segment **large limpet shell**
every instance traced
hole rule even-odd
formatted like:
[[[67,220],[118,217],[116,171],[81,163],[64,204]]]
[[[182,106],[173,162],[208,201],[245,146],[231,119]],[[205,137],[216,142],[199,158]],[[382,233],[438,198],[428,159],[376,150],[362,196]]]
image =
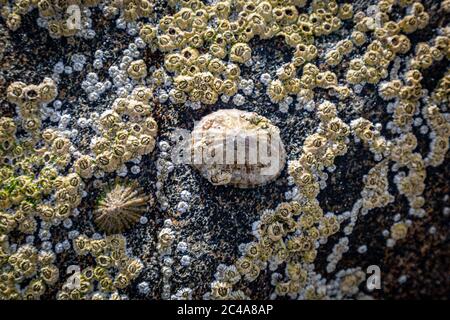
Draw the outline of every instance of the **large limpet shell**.
[[[286,152],[277,127],[272,124],[267,118],[261,116],[254,112],[248,112],[235,109],[223,109],[203,117],[195,126],[191,136],[192,141],[191,148],[193,166],[209,181],[214,185],[230,185],[242,188],[248,188],[266,184],[276,179],[284,168],[286,161]]]

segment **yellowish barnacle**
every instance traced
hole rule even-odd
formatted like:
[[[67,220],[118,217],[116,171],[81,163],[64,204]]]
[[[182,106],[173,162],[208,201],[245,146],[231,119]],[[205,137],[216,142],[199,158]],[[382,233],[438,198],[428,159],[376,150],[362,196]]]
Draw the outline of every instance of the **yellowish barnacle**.
[[[33,132],[34,131],[38,130],[41,126],[41,122],[40,118],[36,117],[37,116],[33,116],[23,120],[22,125],[23,128],[27,131]]]
[[[46,78],[39,84],[37,89],[39,93],[40,101],[44,103],[48,103],[52,101],[56,98],[57,94],[57,89],[56,84],[53,79],[48,78]]]
[[[283,224],[282,226],[282,224],[278,222],[275,222],[269,225],[267,230],[269,238],[273,241],[277,241],[281,239],[284,234]]]
[[[202,103],[207,104],[213,104],[217,102],[218,98],[218,94],[213,90],[206,90],[203,95],[201,101]]]
[[[366,36],[363,32],[357,31],[353,31],[355,32],[352,32],[351,38],[355,45],[358,46],[362,46],[367,40]]]
[[[16,13],[9,13],[6,18],[6,25],[10,30],[15,31],[20,27],[22,19],[20,15]]]
[[[173,230],[172,230],[169,228],[164,228],[159,232],[158,237],[158,247],[163,250],[169,247],[173,242],[175,238]]]
[[[86,155],[83,155],[74,162],[75,173],[76,172],[82,177],[88,179],[92,177],[94,170],[94,164],[93,160],[90,156]]]
[[[230,297],[231,291],[231,284],[227,282],[224,282],[216,281],[211,284],[211,292],[212,296],[216,299],[221,299],[219,300],[227,299]]]
[[[126,267],[126,272],[128,275],[130,279],[134,279],[139,275],[143,268],[144,267],[142,263],[139,259],[132,259],[128,264]]]
[[[341,62],[342,58],[342,54],[337,50],[332,50],[327,53],[325,58],[328,65],[335,66],[337,65]]]
[[[138,86],[134,88],[131,94],[131,97],[135,100],[146,104],[150,102],[153,93],[151,88],[144,86]],[[123,108],[122,111],[118,111],[121,112],[126,111]]]
[[[127,70],[128,75],[132,78],[136,80],[144,79],[147,75],[147,67],[144,61],[142,60],[137,60],[132,62],[131,62]]]
[[[296,74],[296,68],[294,64],[292,63],[291,63],[284,65],[277,73],[277,75],[280,79],[284,81],[285,80],[292,79]]]
[[[74,239],[73,244],[74,250],[80,255],[84,255],[88,253],[90,249],[91,245],[91,243],[90,239],[83,235],[80,236]]]
[[[249,46],[245,43],[237,43],[231,47],[230,54],[230,60],[236,62],[240,63],[244,63],[248,61],[251,57],[251,50]]]
[[[269,85],[267,89],[267,92],[270,98],[273,102],[278,102],[282,101],[285,97],[286,96],[286,92],[285,88],[283,84],[280,80],[273,80]]]
[[[345,20],[351,19],[353,16],[353,7],[351,3],[344,3],[339,7],[339,11],[338,15],[340,19]]]
[[[252,260],[248,257],[241,257],[236,261],[235,265],[237,269],[241,275],[244,275],[249,274],[253,266]]]
[[[391,235],[394,240],[399,240],[405,238],[407,234],[408,228],[407,224],[404,222],[397,222],[399,223],[395,223],[391,228]]]
[[[59,277],[59,270],[56,266],[52,265],[48,265],[48,266],[43,267],[40,271],[41,276],[44,281],[49,285],[51,285],[55,284]]]
[[[70,142],[67,138],[59,137],[55,139],[52,144],[52,150],[55,154],[60,155],[67,154],[68,151],[70,147]]]

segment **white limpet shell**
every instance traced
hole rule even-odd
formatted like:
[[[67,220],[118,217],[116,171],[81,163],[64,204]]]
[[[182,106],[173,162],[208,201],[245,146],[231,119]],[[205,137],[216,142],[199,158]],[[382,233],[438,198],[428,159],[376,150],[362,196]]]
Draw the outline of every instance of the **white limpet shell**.
[[[250,188],[266,184],[276,179],[284,168],[286,161],[286,152],[281,138],[279,129],[266,118],[254,112],[248,112],[235,109],[222,109],[203,117],[195,126],[191,136],[192,142],[191,146],[192,164],[209,181],[214,185],[230,185],[241,188]]]

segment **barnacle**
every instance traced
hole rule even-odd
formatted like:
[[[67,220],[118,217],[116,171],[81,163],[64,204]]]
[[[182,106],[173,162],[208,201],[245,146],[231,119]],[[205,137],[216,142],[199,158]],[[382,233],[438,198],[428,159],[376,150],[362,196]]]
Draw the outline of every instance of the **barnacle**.
[[[144,61],[142,60],[136,60],[131,63],[127,70],[129,76],[134,79],[137,80],[144,78],[147,76],[147,67]]]
[[[77,172],[80,176],[84,178],[88,178],[92,177],[93,173],[94,167],[93,159],[89,156],[88,155],[84,155],[75,161],[74,166],[75,172]]]
[[[357,271],[350,272],[342,278],[340,284],[340,288],[344,294],[349,295],[356,293],[358,291],[358,287],[362,281],[363,282],[366,278],[366,276],[364,272],[360,270],[355,270]]]
[[[44,17],[50,21],[46,27],[52,37],[58,38],[61,36],[69,37],[75,35],[78,30],[76,26],[68,25],[68,21],[71,17],[70,14],[73,13],[71,6],[76,5],[78,9],[82,8],[86,8],[98,5],[100,2],[99,0],[77,1],[64,2],[62,1],[53,1],[42,0],[38,1],[18,1],[14,5],[6,4],[4,8],[13,11],[7,14],[5,18],[7,27],[15,32],[20,27],[22,20],[22,16],[26,14],[36,7],[40,16]],[[141,3],[147,3],[147,8],[149,8],[148,2],[144,0]],[[80,15],[80,18],[85,18]],[[12,6],[9,9],[8,6]]]
[[[238,43],[232,46],[230,53],[230,57],[231,61],[237,62],[240,63],[244,63],[248,61],[251,57],[251,51],[250,47],[246,44],[242,43]]]
[[[404,238],[407,234],[408,227],[407,226],[404,222],[400,222],[395,224],[391,227],[391,234],[393,239],[395,240],[399,240]]]
[[[281,101],[285,98],[286,94],[286,91],[284,86],[282,82],[278,80],[273,80],[268,87],[267,92],[272,101],[277,102]]]
[[[23,119],[22,121],[24,129],[31,132],[36,132],[41,127],[40,108],[43,104],[53,101],[57,95],[56,83],[51,78],[46,78],[38,85],[32,85],[34,84],[27,85],[22,82],[15,82],[10,85],[7,90],[7,96],[9,101],[17,105],[20,113]]]
[[[163,228],[158,235],[158,240],[159,238],[158,245],[160,250],[163,250],[167,248],[173,243],[174,239],[174,233],[172,229],[168,228]]]

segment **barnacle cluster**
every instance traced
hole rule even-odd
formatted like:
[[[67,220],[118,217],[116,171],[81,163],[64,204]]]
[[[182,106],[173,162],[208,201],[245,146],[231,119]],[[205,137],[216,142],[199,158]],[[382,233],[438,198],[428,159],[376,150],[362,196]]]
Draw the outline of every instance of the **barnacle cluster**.
[[[347,147],[346,138],[350,132],[349,126],[337,117],[337,110],[333,103],[327,101],[318,106],[317,114],[321,122],[319,126],[320,133],[314,133],[306,138],[303,147],[303,152],[299,159],[289,164],[289,171],[295,182],[300,187],[300,191],[305,198],[309,200],[315,199],[320,191],[321,172],[325,168],[333,166],[335,157],[343,155],[347,152]]]
[[[0,299],[20,299],[35,300],[40,298],[46,291],[48,287],[55,284],[59,277],[59,270],[55,264],[56,257],[53,253],[44,251],[38,251],[34,246],[28,245],[23,245],[17,249],[15,253],[9,255],[7,259],[2,259],[0,266],[5,270],[0,273]],[[2,251],[5,250],[5,253],[9,251],[9,246],[6,234],[1,236]]]
[[[313,1],[311,15],[299,12],[299,8],[306,6],[306,1],[236,1],[224,0],[208,6],[199,1],[180,1],[180,8],[176,14],[163,17],[157,25],[145,24],[140,30],[140,36],[147,44],[166,53],[164,66],[166,71],[173,74],[175,86],[170,92],[171,100],[176,103],[182,103],[188,100],[205,104],[215,104],[220,95],[231,96],[237,94],[239,77],[241,72],[239,65],[249,63],[252,57],[252,51],[248,43],[254,38],[269,39],[281,36],[289,46],[296,49],[291,63],[283,66],[277,74],[280,80],[273,80],[268,87],[268,94],[275,103],[282,100],[289,94],[298,94],[302,92],[304,96],[311,96],[313,87],[329,88],[333,87],[339,92],[347,90],[338,85],[336,75],[332,72],[310,72],[297,79],[297,69],[317,57],[317,49],[314,45],[314,38],[334,32],[341,27],[342,21],[352,17],[352,7],[349,3],[340,6],[334,1]],[[339,47],[345,53],[351,52],[351,43],[343,42]],[[230,62],[226,63],[227,56]]]
[[[124,298],[117,291],[124,288],[139,275],[143,268],[143,264],[139,259],[128,256],[126,252],[126,239],[121,235],[111,235],[101,239],[91,239],[82,234],[74,240],[74,248],[77,254],[82,256],[91,255],[95,260],[95,265],[83,269],[79,271],[79,282],[76,286],[72,282],[67,281],[57,295],[57,299],[64,300],[70,299],[75,300],[85,299],[100,300],[116,300]]]
[[[32,132],[39,130],[41,126],[41,117],[40,108],[42,104],[46,104],[54,100],[57,95],[56,83],[51,78],[46,78],[38,85],[30,84],[28,85],[22,82],[15,82],[10,85],[7,90],[7,97],[9,101],[17,105],[19,113],[22,119],[22,125],[25,130]]]
[[[437,103],[448,103],[449,99],[449,91],[450,77],[450,73],[448,70],[445,75],[439,82],[437,86],[433,92],[432,95],[433,100]]]
[[[386,100],[396,99],[392,106],[393,120],[390,126],[391,131],[399,133],[399,137],[389,140],[380,133],[381,126],[363,118],[357,118],[348,125],[338,118],[335,105],[326,101],[318,106],[317,112],[320,122],[317,132],[307,137],[303,144],[303,151],[299,159],[289,163],[289,172],[299,189],[295,201],[287,204],[298,206],[297,213],[299,217],[291,229],[272,217],[273,211],[264,211],[256,226],[255,236],[259,242],[246,244],[258,252],[258,244],[265,242],[261,229],[267,222],[266,216],[271,217],[272,226],[271,240],[280,240],[293,230],[306,242],[295,242],[293,236],[282,248],[280,261],[286,265],[285,274],[275,273],[273,282],[275,294],[314,299],[325,297],[318,284],[309,285],[315,272],[308,271],[308,265],[314,262],[316,249],[329,236],[339,231],[340,225],[347,218],[328,213],[328,218],[335,223],[327,223],[316,199],[328,175],[323,179],[321,174],[325,168],[333,168],[334,157],[346,154],[350,131],[354,134],[356,140],[364,143],[374,155],[374,159],[379,162],[364,177],[364,189],[349,215],[351,221],[344,229],[344,234],[351,234],[357,218],[357,212],[364,214],[375,208],[383,207],[394,201],[394,196],[390,193],[388,175],[391,160],[396,171],[405,166],[407,172],[399,171],[394,180],[399,193],[408,199],[411,215],[420,217],[424,216],[423,206],[425,202],[423,196],[426,175],[425,166],[443,163],[448,146],[448,120],[444,119],[437,106],[433,104],[423,107],[422,115],[428,121],[433,132],[430,152],[425,158],[417,151],[417,139],[412,130],[413,119],[420,111],[420,106],[425,93],[421,85],[422,75],[421,70],[430,67],[433,62],[442,60],[448,50],[448,35],[440,35],[431,41],[436,44],[431,48],[427,43],[418,43],[415,48],[415,54],[410,61],[402,79],[394,79],[380,84],[379,95]],[[354,16],[355,30],[351,37],[352,42],[342,40],[324,56],[329,66],[336,66],[352,51],[354,46],[361,46],[368,40],[367,33],[373,32],[373,41],[369,43],[363,57],[351,59],[345,80],[351,85],[362,83],[376,84],[388,76],[388,67],[398,54],[405,54],[412,48],[409,38],[405,35],[424,28],[428,24],[429,17],[421,3],[417,2],[411,5],[407,15],[398,22],[390,21],[388,13],[392,10],[393,1],[380,1],[378,5],[378,16],[368,17],[361,11]],[[232,298],[239,292],[232,289],[242,275],[246,281],[255,280],[246,273],[253,269],[256,275],[265,264],[257,264],[246,250],[233,268],[238,271],[232,281],[218,271],[215,281],[211,283],[211,293],[206,297],[217,298]],[[341,294],[357,293],[359,284],[366,278],[362,272],[345,276],[339,285]],[[411,220],[396,222],[390,229],[391,237],[388,246],[406,237]],[[281,102],[286,92],[280,79],[269,84],[267,91],[272,101]],[[435,90],[434,101],[445,102],[447,94],[441,88],[445,88],[446,74]],[[302,74],[311,75],[316,85],[319,69],[310,64],[304,64]],[[333,271],[346,249],[339,254],[335,253],[329,256],[329,272]],[[277,76],[282,77],[293,73],[294,66],[288,65],[278,71]],[[291,258],[290,252],[305,245],[313,251],[301,251]],[[289,270],[303,271],[303,276],[294,278],[290,275]],[[313,210],[317,215],[310,214],[303,208],[309,208],[315,203],[319,209]],[[271,263],[268,269],[277,270],[277,264]],[[242,270],[242,264],[249,269]],[[274,212],[280,211],[281,204]],[[295,268],[292,261],[297,263]]]
[[[128,74],[132,79],[137,80],[144,78],[147,76],[147,67],[144,61],[142,60],[137,60],[132,62],[131,62],[127,70]]]
[[[444,118],[444,116],[436,105],[430,105],[425,108],[424,116],[429,124],[431,129],[434,134],[431,143],[430,151],[427,156],[424,160],[427,165],[430,165],[435,167],[442,164],[444,161],[445,156],[449,148],[450,126],[449,122]]]
[[[361,194],[363,201],[362,206],[370,210],[376,208],[385,206],[394,200],[393,196],[389,193],[388,189],[389,185],[388,180],[388,168],[387,161],[384,160],[372,168],[367,174],[364,178],[364,188]]]
[[[111,172],[116,170],[124,163],[138,156],[150,153],[155,148],[155,139],[157,132],[157,123],[151,116],[152,108],[150,104],[151,94],[151,90],[145,87],[137,87],[129,97],[116,99],[113,104],[112,109],[106,111],[100,116],[99,121],[101,136],[94,140],[92,146],[92,150],[95,155],[95,165],[100,169],[106,172]],[[91,160],[85,159],[90,164]]]
[[[367,242],[356,248],[352,235],[367,218],[400,202],[398,213],[382,217],[386,250],[407,240],[420,218],[433,225],[429,210],[426,187],[433,186],[429,167],[447,166],[450,133],[449,100],[450,27],[440,17],[450,12],[450,0],[430,6],[428,1],[412,0],[344,1],[326,0],[82,0],[0,0],[0,299],[41,299],[50,291],[59,299],[125,299],[136,288],[140,297],[171,299],[252,299],[251,282],[268,279],[267,288],[260,288],[269,298],[316,299],[367,298],[365,264],[341,268],[340,261],[353,250],[362,255],[370,249]],[[13,41],[31,31],[27,14],[36,8],[38,26],[52,37],[45,45],[63,44],[64,52],[50,69],[38,62],[34,73],[41,82],[27,83],[10,78],[31,66],[9,68],[34,54],[31,49],[12,62]],[[263,175],[263,165],[250,163],[253,138],[266,134],[277,148],[268,152],[277,159],[275,170]],[[354,196],[329,193],[327,187],[339,184],[340,191],[352,188],[354,181],[335,182],[335,176],[345,175],[354,152],[365,152],[359,186]],[[186,154],[192,162],[178,165],[171,156],[177,141],[175,126],[192,129],[187,138],[192,144]],[[245,151],[228,163],[223,151],[230,137],[235,151]],[[81,264],[73,276],[66,269],[65,251]],[[232,228],[251,228],[252,233],[243,244]],[[225,243],[214,234],[221,228],[235,243]],[[143,233],[132,230],[138,222],[145,226],[150,216],[155,218]],[[126,290],[142,273],[145,279],[131,290]],[[274,191],[272,199],[253,197]],[[150,207],[153,188],[158,206]],[[72,92],[80,78],[81,94]],[[434,225],[429,228],[430,237],[437,231]],[[442,210],[445,217],[450,213],[448,206]],[[322,200],[330,197],[337,205]],[[272,53],[280,48],[284,56]],[[325,272],[319,271],[325,260]],[[67,52],[77,47],[81,52]]]
[[[17,139],[16,134],[16,126],[12,118],[0,118],[2,148],[0,155],[2,166],[0,172],[1,178],[0,203],[1,215],[0,229],[3,235],[17,229],[26,234],[32,234],[36,229],[36,217],[51,224],[61,221],[70,216],[72,210],[78,206],[81,200],[82,180],[76,173],[63,174],[64,170],[71,160],[71,156],[68,152],[71,142],[50,129],[44,130],[40,135],[45,144],[38,148],[32,139]]]
[[[35,8],[38,10],[40,18],[44,20],[45,26],[52,37],[58,38],[63,36],[66,37],[74,36],[81,28],[82,20],[87,19],[81,15],[81,8],[85,8],[97,6],[102,1],[98,0],[87,0],[63,1],[59,0],[55,1],[43,0],[23,0],[13,1],[5,0],[1,9],[1,15],[6,22],[7,27],[15,32],[22,24],[23,16]]]
[[[273,281],[276,294],[280,296],[295,296],[306,283],[307,277],[307,270],[301,262],[311,263],[315,260],[317,253],[314,243],[320,239],[325,239],[339,230],[339,223],[335,216],[325,216],[317,202],[308,202],[303,205],[296,201],[281,203],[275,210],[265,210],[262,214],[261,219],[256,225],[255,231],[256,241],[244,245],[242,255],[233,265],[219,268],[216,277],[216,281],[211,284],[211,294],[206,297],[221,299],[228,299],[237,298],[242,292],[232,290],[233,286],[242,278],[247,281],[253,281],[259,276],[260,272],[268,266],[273,271],[283,264],[286,279],[278,278]]]
[[[312,1],[310,14],[302,13],[296,8],[306,6],[306,1],[293,1],[285,6],[280,7],[276,2],[269,4],[273,5],[272,18],[277,26],[270,26],[276,32],[269,33],[268,38],[282,36],[287,44],[295,49],[292,60],[278,69],[276,74],[278,79],[270,81],[266,92],[274,103],[282,101],[289,95],[298,95],[307,101],[313,98],[315,88],[333,89],[340,98],[346,98],[350,93],[349,88],[338,84],[337,75],[330,70],[324,71],[319,70],[312,62],[318,57],[318,50],[314,43],[316,38],[329,35],[340,29],[344,21],[353,18],[353,6],[348,3],[340,5],[334,1]],[[339,64],[343,56],[349,54],[353,48],[352,42],[348,40],[343,40],[336,45],[336,49],[330,50],[326,55],[326,62],[332,66]],[[302,69],[301,77],[296,71]]]
[[[71,216],[73,211],[81,202],[82,180],[76,173],[64,174],[65,168],[71,162],[71,157],[68,151],[71,142],[50,129],[37,133],[38,128],[32,133],[37,136],[45,143],[39,146],[34,138],[30,137],[26,138],[18,137],[16,133],[17,127],[12,118],[0,117],[1,136],[0,159],[2,165],[0,169],[0,236],[1,240],[0,261],[0,298],[5,299],[37,299],[45,293],[48,287],[53,286],[58,279],[59,271],[55,264],[55,255],[50,251],[40,251],[30,244],[26,244],[13,251],[8,243],[9,235],[13,232],[31,236],[37,231],[39,222],[44,223],[49,226],[57,225]]]
[[[127,0],[121,1],[113,0],[111,1],[105,1],[105,5],[103,9],[104,14],[108,17],[111,17],[120,13],[125,21],[130,22],[138,20],[139,18],[148,17],[153,13],[153,9],[154,3],[152,0]]]

